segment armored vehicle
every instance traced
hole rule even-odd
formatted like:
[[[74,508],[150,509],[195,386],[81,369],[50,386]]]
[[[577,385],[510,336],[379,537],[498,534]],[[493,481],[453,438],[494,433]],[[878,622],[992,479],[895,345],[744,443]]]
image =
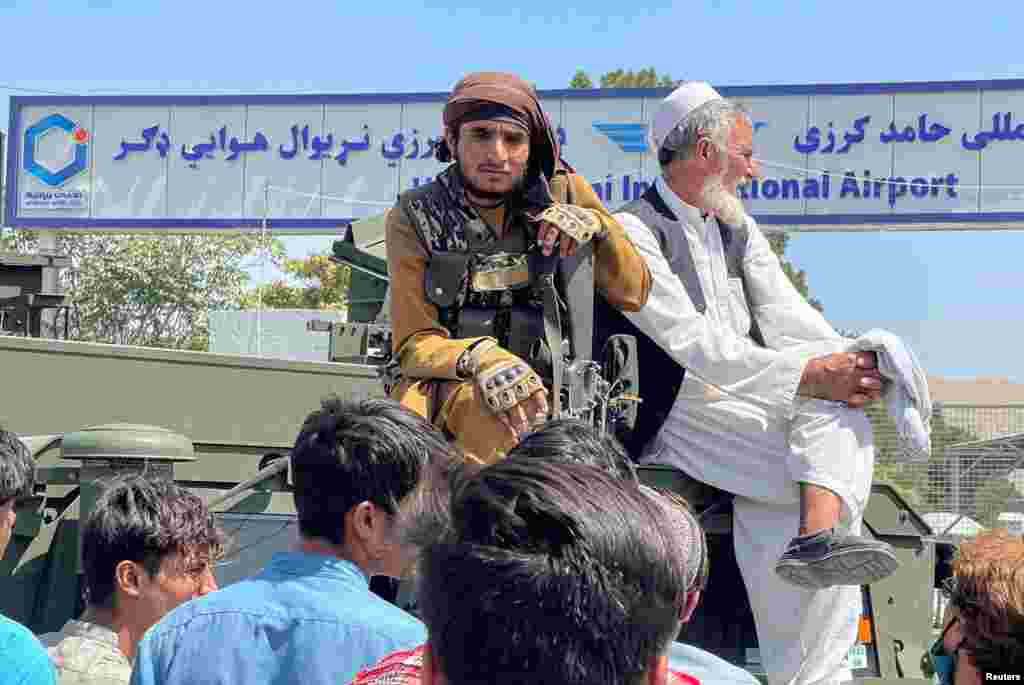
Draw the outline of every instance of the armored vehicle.
[[[296,535],[296,519],[289,488],[288,452],[303,418],[327,392],[356,398],[382,395],[379,369],[388,361],[390,341],[386,321],[387,274],[380,241],[357,243],[353,229],[333,245],[335,258],[351,267],[349,322],[310,325],[330,332],[330,359],[318,363],[51,340],[31,336],[34,327],[17,316],[7,318],[7,335],[0,329],[0,358],[5,390],[0,423],[22,436],[37,462],[38,482],[34,495],[19,504],[16,530],[0,568],[0,611],[39,633],[55,630],[82,610],[79,530],[107,476],[128,471],[154,472],[171,478],[205,496],[234,542],[227,559],[216,569],[222,586],[253,573]],[[858,682],[923,679],[919,659],[932,639],[932,594],[938,582],[935,545],[929,526],[887,483],[876,483],[865,517],[867,532],[894,545],[902,565],[891,577],[862,589],[863,607],[857,642],[848,657]],[[701,604],[681,637],[759,675],[760,662],[752,615],[732,550],[730,497],[715,491],[668,467],[641,467],[641,477],[649,483],[681,492],[699,510],[708,534],[712,574]],[[391,584],[374,581],[374,590],[394,601],[405,595]],[[59,306],[60,301],[45,301],[41,306]],[[20,312],[33,312],[19,300]]]

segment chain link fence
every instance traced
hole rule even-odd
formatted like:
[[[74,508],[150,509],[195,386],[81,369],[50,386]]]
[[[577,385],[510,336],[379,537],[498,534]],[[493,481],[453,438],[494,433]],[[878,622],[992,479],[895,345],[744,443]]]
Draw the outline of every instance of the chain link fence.
[[[925,519],[938,539],[953,542],[988,528],[1003,527],[1022,535],[1024,524],[1024,404],[986,406],[948,403],[938,404],[932,420],[932,453],[927,463],[908,463],[902,458],[894,424],[878,402],[868,409],[875,428],[876,461],[875,481],[892,484]]]
[[[986,529],[1005,528],[1016,534],[1024,534],[1024,404],[976,405],[953,403],[935,404],[931,435],[932,451],[926,463],[911,463],[903,458],[894,423],[880,403],[875,403],[867,409],[874,426],[876,453],[875,482],[886,482],[895,488],[932,529],[936,541],[955,544]],[[943,626],[946,598],[937,588],[933,597],[932,616],[933,628],[937,631]]]

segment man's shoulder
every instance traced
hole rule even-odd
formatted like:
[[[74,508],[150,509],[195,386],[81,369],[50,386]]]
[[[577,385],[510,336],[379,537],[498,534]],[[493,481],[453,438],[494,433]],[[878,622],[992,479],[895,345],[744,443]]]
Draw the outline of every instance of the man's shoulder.
[[[0,653],[7,653],[8,650],[12,650],[33,652],[37,651],[45,653],[43,646],[37,637],[25,626],[0,614]]]
[[[60,659],[58,673],[61,685],[72,683],[110,685],[116,683],[127,684],[130,680],[132,668],[130,663],[119,650],[115,647],[77,636],[67,636],[51,647],[51,653]]]
[[[424,624],[415,616],[375,595],[370,595],[370,611],[360,613],[359,620],[371,631],[387,635],[389,639],[393,639],[406,643],[422,642],[426,640],[426,630]]]
[[[401,206],[411,201],[420,199],[426,195],[434,193],[441,189],[442,185],[438,180],[434,179],[426,183],[421,184],[413,188],[408,189],[399,193],[397,205]]]
[[[217,620],[223,628],[226,624],[222,619],[226,616],[254,619],[268,614],[272,611],[268,604],[264,589],[256,576],[240,581],[217,591],[189,601],[173,609],[146,633],[146,637],[160,638],[181,631],[186,628],[194,628]],[[191,633],[197,635],[201,640],[201,633]]]
[[[380,633],[406,640],[425,640],[425,629],[418,619],[367,591],[365,597],[359,592],[331,598],[336,601],[324,602],[317,591],[293,586],[282,592],[275,591],[275,584],[262,582],[258,576],[239,582],[175,608],[146,633],[151,640],[178,639],[172,636],[195,635],[200,639],[203,631],[215,623],[220,633],[237,631],[246,633],[283,622],[290,624],[309,622],[316,624],[331,623],[347,626],[346,630],[354,630],[368,634]]]
[[[0,614],[0,659],[3,663],[5,673],[13,673],[17,682],[33,685],[37,683],[55,683],[55,670],[43,645],[28,628]]]

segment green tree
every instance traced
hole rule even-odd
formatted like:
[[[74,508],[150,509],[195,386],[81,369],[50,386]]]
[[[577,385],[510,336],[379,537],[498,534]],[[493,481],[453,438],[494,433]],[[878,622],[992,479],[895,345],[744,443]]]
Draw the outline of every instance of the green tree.
[[[594,87],[593,82],[587,73],[581,69],[582,70],[577,70],[569,84],[569,88],[574,89],[590,89]]]
[[[977,440],[976,435],[947,421],[941,412],[934,414],[931,421],[931,453],[927,463],[911,463],[906,459],[898,440],[896,425],[888,414],[883,402],[877,401],[867,405],[866,412],[872,424],[875,450],[874,481],[880,483],[884,482],[894,487],[912,506],[924,511],[947,511],[957,508],[969,515],[974,508],[970,503],[976,501],[972,484],[962,482],[959,507],[954,506],[952,491],[950,457],[947,451],[950,446]]]
[[[260,237],[254,234],[145,236],[101,234],[69,234],[58,237],[57,253],[71,257],[71,266],[61,273],[61,286],[69,301],[69,337],[82,341],[199,350],[208,349],[208,310],[239,308],[249,278],[243,263],[260,245]],[[14,231],[4,237],[5,248],[32,253],[38,249],[38,240],[31,231]],[[272,246],[272,251],[280,252],[280,245]]]
[[[278,262],[278,268],[289,278],[276,280],[257,289],[251,289],[245,293],[242,302],[244,308],[255,308],[262,294],[262,307],[277,309],[299,309],[344,310],[346,306],[350,275],[350,268],[333,262],[327,255],[311,255],[303,259],[285,259]]]
[[[1012,483],[1004,477],[991,479],[979,486],[974,496],[974,509],[976,513],[975,519],[982,525],[988,528],[1006,526],[999,521],[999,515],[1007,511],[1011,503],[1020,502],[1021,496]]]
[[[652,66],[638,71],[620,69],[604,73],[599,79],[601,88],[640,88],[671,87],[675,82],[670,75],[664,74],[659,77],[656,71]],[[593,83],[589,76],[584,70],[580,69],[574,75],[569,84],[569,88],[594,88]]]
[[[806,272],[798,268],[785,258],[785,251],[790,239],[789,234],[781,231],[766,232],[766,236],[773,251],[778,256],[782,269],[799,293],[805,297],[810,305],[819,311],[824,312],[824,307],[820,300],[810,296]]]

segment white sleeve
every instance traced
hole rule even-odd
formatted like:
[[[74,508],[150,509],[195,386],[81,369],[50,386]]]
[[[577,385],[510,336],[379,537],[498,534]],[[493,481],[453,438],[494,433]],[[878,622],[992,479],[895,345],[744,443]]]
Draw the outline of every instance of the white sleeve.
[[[749,238],[744,262],[745,284],[753,308],[752,315],[756,318],[767,347],[780,350],[808,343],[826,340],[842,340],[839,335],[816,309],[800,294],[782,269],[778,258],[772,250],[768,241],[753,219],[748,218],[747,223]]]
[[[692,375],[709,384],[717,386],[731,395],[791,414],[807,355],[777,351],[760,347],[747,338],[739,336],[697,312],[682,283],[671,269],[653,232],[637,218],[629,214],[619,213],[614,216],[625,229],[628,237],[646,261],[652,277],[651,289],[646,305],[638,312],[624,312],[625,316],[655,342]]]

